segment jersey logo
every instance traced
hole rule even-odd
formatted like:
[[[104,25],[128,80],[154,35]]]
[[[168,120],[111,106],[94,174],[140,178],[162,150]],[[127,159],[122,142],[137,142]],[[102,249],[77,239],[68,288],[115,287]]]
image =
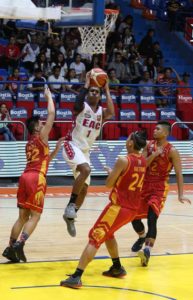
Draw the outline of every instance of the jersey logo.
[[[89,113],[85,113],[84,116],[86,118],[91,118],[91,115]]]

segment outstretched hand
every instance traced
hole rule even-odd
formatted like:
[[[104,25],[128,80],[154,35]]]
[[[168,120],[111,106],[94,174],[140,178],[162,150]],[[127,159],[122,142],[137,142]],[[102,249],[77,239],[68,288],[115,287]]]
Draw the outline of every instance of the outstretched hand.
[[[59,150],[63,144],[66,138],[64,137],[63,137],[59,139],[56,144],[56,149]]]
[[[85,87],[86,88],[88,89],[90,85],[90,78],[91,72],[90,71],[86,73]]]
[[[52,95],[50,90],[47,86],[44,91],[44,95],[47,100],[48,100],[48,98],[52,97]]]
[[[182,196],[178,198],[179,202],[183,203],[187,203],[191,204],[191,200],[186,197],[182,195]]]

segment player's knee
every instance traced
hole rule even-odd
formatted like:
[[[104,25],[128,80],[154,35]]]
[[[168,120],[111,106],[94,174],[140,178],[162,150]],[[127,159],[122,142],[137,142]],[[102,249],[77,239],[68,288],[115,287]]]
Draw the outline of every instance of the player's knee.
[[[140,219],[138,220],[133,220],[132,223],[133,229],[134,229],[136,233],[140,233],[144,231],[145,229],[144,225]]]
[[[102,243],[103,243],[105,239],[105,234],[106,236],[105,232],[103,228],[96,227],[95,229],[94,227],[90,230],[89,235],[89,243],[94,246],[94,247],[98,249]]]
[[[89,165],[84,165],[84,166],[81,170],[81,175],[85,177],[86,178],[90,175],[91,171],[91,169]]]
[[[20,214],[19,219],[22,224],[24,224],[29,220],[29,216],[27,215],[21,215]]]

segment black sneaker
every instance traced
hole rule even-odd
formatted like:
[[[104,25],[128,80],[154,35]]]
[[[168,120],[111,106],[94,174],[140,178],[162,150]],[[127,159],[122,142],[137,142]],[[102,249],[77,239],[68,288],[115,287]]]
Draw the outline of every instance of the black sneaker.
[[[3,251],[2,256],[6,258],[12,262],[17,263],[20,261],[17,257],[13,248],[14,247],[9,246]]]
[[[82,287],[81,277],[79,276],[75,277],[75,278],[71,276],[70,277],[65,280],[64,280],[60,282],[60,286],[72,288],[77,289]]]
[[[111,266],[109,270],[103,272],[102,275],[110,277],[119,278],[121,278],[127,275],[127,273],[123,266],[122,266],[118,269],[113,266]]]
[[[141,260],[141,264],[143,267],[147,266],[150,258],[150,252],[148,248],[144,248],[144,249],[138,252],[138,256],[139,256]]]
[[[132,252],[137,252],[142,249],[143,245],[145,241],[145,236],[143,239],[142,237],[140,238],[133,244],[132,249],[131,247]]]
[[[24,252],[23,247],[24,249],[24,243],[22,242],[16,242],[13,246],[14,251],[17,258],[18,259],[24,261],[22,262],[26,262],[27,260],[25,255]]]

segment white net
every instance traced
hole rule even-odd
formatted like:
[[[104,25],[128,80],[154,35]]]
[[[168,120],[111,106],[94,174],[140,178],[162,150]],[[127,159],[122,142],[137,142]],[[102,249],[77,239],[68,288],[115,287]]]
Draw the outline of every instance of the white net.
[[[109,33],[115,22],[118,15],[118,11],[114,10],[105,10],[105,16],[104,25],[102,26],[92,26],[80,27],[78,28],[80,32],[81,36],[82,43],[81,47],[82,49],[82,53],[91,54],[98,54],[105,53],[106,39]]]

